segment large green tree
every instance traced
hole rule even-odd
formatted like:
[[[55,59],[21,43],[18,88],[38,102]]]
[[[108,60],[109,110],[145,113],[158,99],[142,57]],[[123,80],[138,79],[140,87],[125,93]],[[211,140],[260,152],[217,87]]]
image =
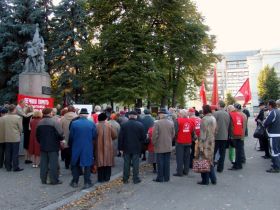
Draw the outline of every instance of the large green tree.
[[[54,16],[51,20],[50,24],[52,29],[49,39],[49,56],[51,69],[50,72],[53,78],[53,93],[58,99],[62,98],[63,94],[67,94],[73,100],[77,102],[82,102],[81,96],[83,91],[79,77],[81,65],[81,61],[79,59],[79,55],[81,51],[87,43],[88,36],[87,29],[85,22],[87,15],[85,9],[85,1],[81,0],[63,0],[54,10]]]
[[[94,14],[88,22],[92,30],[92,35],[99,43],[93,43],[91,47],[87,49],[82,57],[85,59],[85,70],[86,92],[89,98],[96,103],[109,102],[123,102],[127,104],[133,104],[136,99],[142,98],[147,95],[154,85],[153,63],[149,48],[151,34],[148,27],[146,5],[145,1],[104,1],[92,0],[89,5],[89,10]]]
[[[88,9],[94,15],[89,19],[89,24],[98,43],[93,44],[91,48],[86,51],[83,57],[85,66],[85,75],[91,75],[86,78],[86,91],[89,97],[94,101],[99,100],[100,102],[109,101],[132,103],[138,98],[140,98],[155,102],[163,106],[168,105],[173,106],[177,105],[178,101],[182,102],[185,94],[188,87],[193,87],[188,83],[200,84],[203,77],[204,73],[211,63],[215,61],[215,55],[213,54],[214,44],[214,38],[208,35],[208,30],[207,26],[203,24],[203,20],[191,1],[186,0],[174,1],[160,1],[156,0],[150,1],[130,1],[126,0],[120,1],[108,1],[90,0]],[[191,88],[187,93],[194,94]]]
[[[0,15],[1,20],[0,25],[0,74],[1,78],[0,87],[0,103],[7,100],[10,101],[15,101],[18,90],[18,76],[23,70],[23,66],[26,56],[26,42],[32,39],[33,35],[35,31],[35,24],[37,23],[41,24],[42,23],[41,19],[42,11],[36,7],[35,0],[8,0],[6,1],[1,1],[1,10],[7,11]]]
[[[280,81],[274,68],[269,68],[271,67],[267,66],[265,68],[260,71],[258,78],[258,82],[257,86],[258,90],[259,100],[267,102],[268,100],[272,99],[277,100],[280,96]]]

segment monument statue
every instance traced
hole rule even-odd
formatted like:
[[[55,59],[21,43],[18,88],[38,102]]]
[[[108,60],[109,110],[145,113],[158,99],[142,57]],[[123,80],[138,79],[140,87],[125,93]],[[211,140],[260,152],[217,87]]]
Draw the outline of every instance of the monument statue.
[[[27,95],[30,96],[50,98],[51,96],[51,80],[50,75],[46,72],[44,47],[45,47],[44,39],[40,36],[39,31],[39,24],[36,24],[36,28],[35,33],[33,37],[33,40],[26,43],[27,49],[27,56],[24,67],[23,72],[19,76],[19,94]]]
[[[32,42],[27,42],[27,56],[28,56],[25,62],[24,71],[25,72],[30,72],[41,73],[45,72],[45,62],[44,55],[45,57],[44,50],[44,42],[43,37],[39,35],[39,24],[36,24],[36,29]]]

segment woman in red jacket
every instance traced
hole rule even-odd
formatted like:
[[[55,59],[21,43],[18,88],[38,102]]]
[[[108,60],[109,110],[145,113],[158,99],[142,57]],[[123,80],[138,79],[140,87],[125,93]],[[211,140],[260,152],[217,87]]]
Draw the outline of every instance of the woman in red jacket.
[[[36,132],[37,126],[40,121],[42,117],[42,115],[41,111],[35,111],[33,116],[30,122],[30,130],[31,128],[30,137],[29,150],[29,154],[33,156],[33,163],[32,167],[34,168],[38,168],[40,156],[40,145],[37,140],[36,136]]]

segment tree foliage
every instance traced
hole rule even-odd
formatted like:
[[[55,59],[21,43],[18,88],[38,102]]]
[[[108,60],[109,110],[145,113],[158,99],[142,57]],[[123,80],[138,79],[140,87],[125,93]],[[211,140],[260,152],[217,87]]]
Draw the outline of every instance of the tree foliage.
[[[121,102],[128,105],[133,104],[140,99],[148,104],[167,106],[185,105],[185,94],[193,99],[197,84],[199,85],[211,63],[215,62],[217,56],[213,53],[215,38],[209,34],[207,26],[203,23],[203,19],[196,9],[195,5],[189,0],[168,1],[152,0],[141,0],[137,1],[125,0],[62,0],[58,6],[54,6],[51,0],[2,0],[0,4],[0,76],[4,79],[0,81],[0,91],[2,91],[1,99],[14,99],[17,92],[18,74],[22,72],[22,65],[25,58],[25,43],[33,37],[35,23],[39,23],[46,46],[46,62],[48,70],[52,77],[53,96],[61,101],[66,92],[75,102],[86,103]]]
[[[76,0],[63,0],[54,10],[54,16],[51,20],[50,25],[52,29],[52,33],[50,34],[49,47],[49,52],[51,64],[50,72],[54,81],[53,82],[53,94],[60,99],[65,94],[69,94],[74,101],[81,103],[82,85],[78,77],[80,73],[81,63],[78,56],[87,43],[88,36],[86,23],[85,23],[87,15],[84,8],[84,1]]]
[[[279,78],[278,78],[274,68],[269,68],[271,67],[267,66],[265,68],[261,70],[259,75],[258,78],[258,82],[257,86],[258,90],[259,100],[266,102],[271,99],[277,100],[280,96],[280,82]]]
[[[42,12],[40,8],[36,7],[36,3],[35,0],[7,0],[5,1],[1,1],[1,10],[5,10],[7,12],[3,13],[1,11],[0,32],[0,78],[1,76],[0,89],[1,101],[10,100],[15,100],[18,89],[18,76],[23,70],[23,64],[25,60],[26,56],[26,42],[32,39],[33,35],[35,31],[35,24],[37,23],[42,24],[41,18]]]
[[[235,99],[230,92],[226,94],[226,96],[225,100],[226,106],[230,105],[234,105],[236,101]]]
[[[92,100],[100,102],[109,101],[122,101],[126,103],[132,103],[138,98],[150,100],[159,104],[173,106],[177,105],[179,100],[182,102],[187,89],[193,85],[188,82],[196,84],[200,83],[206,70],[216,57],[213,53],[214,43],[214,37],[207,35],[208,27],[203,24],[203,21],[192,2],[187,0],[162,2],[157,0],[151,1],[103,1],[93,0],[89,2],[89,9],[94,14],[89,22],[99,42],[86,51],[83,57],[85,60],[85,75],[90,75],[86,80],[86,91],[88,95]],[[189,88],[188,93],[193,95],[194,88]]]

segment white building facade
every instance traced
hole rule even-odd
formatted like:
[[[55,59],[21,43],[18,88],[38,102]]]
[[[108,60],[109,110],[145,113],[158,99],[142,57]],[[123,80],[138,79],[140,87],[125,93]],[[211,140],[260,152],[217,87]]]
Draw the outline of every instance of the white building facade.
[[[280,79],[280,49],[276,49],[274,50],[262,50],[257,54],[252,56],[248,56],[247,58],[247,62],[249,73],[250,83],[252,95],[252,98],[251,103],[253,107],[257,107],[259,103],[258,92],[257,88],[258,78],[260,71],[267,65],[270,67],[274,67],[277,74]]]

